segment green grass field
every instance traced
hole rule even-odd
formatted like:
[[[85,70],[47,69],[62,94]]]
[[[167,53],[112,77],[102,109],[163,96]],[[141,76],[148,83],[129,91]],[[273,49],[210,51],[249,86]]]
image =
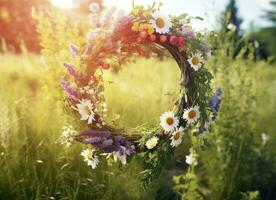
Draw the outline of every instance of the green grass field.
[[[93,170],[83,162],[80,152],[83,146],[75,143],[72,148],[67,148],[59,143],[60,130],[62,126],[70,124],[76,125],[77,121],[68,115],[63,107],[62,92],[56,72],[49,69],[43,60],[41,56],[29,54],[16,55],[9,53],[0,54],[0,153],[0,199],[149,199],[178,199],[173,191],[172,176],[176,174],[185,174],[187,166],[181,166],[174,170],[166,170],[160,178],[154,181],[147,191],[143,190],[140,182],[141,160],[133,159],[130,165],[110,167],[103,159],[98,169]],[[218,123],[207,137],[210,142],[210,148],[205,151],[199,153],[199,165],[196,173],[199,184],[197,190],[204,194],[207,199],[250,199],[246,192],[253,191],[259,191],[263,200],[276,198],[276,160],[275,156],[276,126],[275,122],[276,114],[276,67],[260,61],[256,62],[239,59],[226,64],[225,58],[221,57],[210,61],[209,65],[215,76],[213,83],[214,87],[223,87],[224,91],[222,111]],[[172,107],[170,99],[177,90],[176,86],[179,78],[179,72],[176,64],[171,60],[159,61],[155,59],[141,60],[130,64],[117,74],[105,73],[106,83],[105,93],[109,110],[108,115],[108,120],[122,126],[134,128],[142,124],[150,127],[158,124],[159,115]],[[183,147],[179,154],[185,156],[190,144],[187,137]],[[266,133],[269,137],[268,141],[264,142],[261,137],[261,133]]]

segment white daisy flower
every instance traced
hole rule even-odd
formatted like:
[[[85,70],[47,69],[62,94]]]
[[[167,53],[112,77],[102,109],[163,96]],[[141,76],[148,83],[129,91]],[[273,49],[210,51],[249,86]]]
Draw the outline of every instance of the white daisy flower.
[[[200,115],[199,106],[193,106],[195,107],[191,107],[185,110],[184,109],[183,118],[184,119],[186,120],[188,124],[193,124],[199,119]]]
[[[94,169],[96,168],[99,162],[98,156],[94,155],[94,150],[92,149],[86,149],[82,151],[81,154],[84,157],[84,161],[87,162],[87,165],[92,167]]]
[[[126,160],[126,154],[122,154],[118,151],[114,153],[113,156],[115,162],[117,162],[118,159],[123,165],[126,165],[127,161]]]
[[[149,21],[155,29],[157,31],[155,32],[162,33],[167,33],[169,32],[171,27],[172,27],[172,23],[169,16],[164,14],[160,12],[156,12],[152,14],[153,19]]]
[[[175,116],[173,112],[171,111],[170,111],[163,113],[160,117],[160,125],[164,130],[164,131],[168,132],[172,131],[177,127],[179,123],[179,119],[176,117]]]
[[[196,166],[197,165],[197,161],[195,156],[192,154],[188,155],[186,155],[186,160],[185,161],[187,164]]]
[[[88,124],[91,124],[94,119],[95,115],[95,112],[92,110],[94,109],[93,105],[90,100],[84,99],[82,100],[81,100],[79,104],[76,105],[77,108],[75,109],[80,113],[81,117],[81,120],[88,121]]]
[[[202,66],[203,58],[202,54],[198,52],[199,53],[196,53],[192,54],[191,58],[189,59],[188,60],[188,61],[193,69],[196,71],[198,71]]]
[[[153,137],[149,139],[146,143],[146,147],[149,149],[152,149],[157,145],[159,138],[158,138],[155,136],[153,136]]]
[[[182,137],[184,132],[183,132],[184,130],[181,126],[180,128],[172,133],[171,140],[171,145],[172,147],[176,147],[181,144],[182,140]]]

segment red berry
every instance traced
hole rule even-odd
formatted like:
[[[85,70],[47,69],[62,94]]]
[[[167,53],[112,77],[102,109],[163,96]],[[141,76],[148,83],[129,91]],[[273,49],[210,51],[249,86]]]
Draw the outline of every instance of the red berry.
[[[126,37],[124,36],[122,36],[121,39],[122,42],[125,42],[126,41]]]
[[[178,45],[178,40],[177,36],[174,36],[174,35],[170,37],[170,43],[173,45]]]
[[[185,39],[182,37],[178,37],[178,46],[182,48],[183,47],[185,46]]]
[[[143,38],[139,37],[137,38],[137,42],[141,44],[144,43],[145,40]]]
[[[148,35],[147,31],[143,31],[139,33],[139,37],[140,37],[145,40],[148,36]]]
[[[156,35],[155,34],[151,34],[150,37],[150,39],[153,43],[156,39]]]
[[[103,63],[102,66],[102,68],[106,70],[110,68],[110,64],[108,63]]]
[[[144,56],[145,55],[145,51],[142,49],[138,49],[137,51],[140,56]]]
[[[167,41],[167,36],[163,35],[161,35],[160,38],[159,38],[161,43],[163,43]]]

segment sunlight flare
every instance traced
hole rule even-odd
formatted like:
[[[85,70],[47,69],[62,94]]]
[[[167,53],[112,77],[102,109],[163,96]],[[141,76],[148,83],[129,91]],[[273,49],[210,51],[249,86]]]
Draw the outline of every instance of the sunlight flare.
[[[50,0],[51,3],[55,6],[59,7],[63,9],[71,9],[74,5],[75,1],[74,3],[74,0]]]

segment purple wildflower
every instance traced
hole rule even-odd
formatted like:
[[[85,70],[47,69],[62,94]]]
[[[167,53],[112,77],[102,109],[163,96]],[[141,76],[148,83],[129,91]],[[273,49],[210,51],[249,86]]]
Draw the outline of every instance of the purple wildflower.
[[[111,133],[110,131],[105,131],[89,130],[83,130],[85,131],[81,131],[76,137],[80,138],[85,137],[110,137]]]
[[[213,111],[213,112],[217,113],[219,111],[221,102],[221,98],[220,97],[222,93],[223,92],[221,88],[217,89],[215,94],[212,98],[210,102],[209,106]]]
[[[85,143],[90,144],[95,144],[101,142],[102,138],[100,137],[91,137],[82,141]]]
[[[205,53],[209,51],[209,47],[208,43],[204,43],[202,47],[202,51]]]
[[[111,139],[107,139],[103,141],[102,144],[103,148],[110,146],[113,144],[113,140]]]
[[[75,140],[86,144],[90,144],[100,149],[105,152],[110,153],[119,151],[121,155],[125,154],[129,156],[135,153],[135,146],[129,141],[124,137],[120,135],[116,135],[116,136],[111,135],[110,131],[103,131],[89,130],[85,130],[80,132],[76,137],[75,135]]]
[[[191,40],[195,39],[195,34],[193,30],[186,29],[188,30],[183,31],[183,35],[187,40]]]
[[[68,71],[68,73],[76,80],[74,81],[80,82],[81,78],[81,77],[75,70],[72,64],[64,63],[63,64]]]
[[[72,58],[78,55],[79,53],[79,49],[76,45],[72,44],[69,45],[70,54]]]
[[[64,80],[61,80],[61,85],[66,92],[68,93],[69,97],[70,97],[75,100],[79,98],[80,94],[78,90],[72,87],[71,86],[69,82]]]

